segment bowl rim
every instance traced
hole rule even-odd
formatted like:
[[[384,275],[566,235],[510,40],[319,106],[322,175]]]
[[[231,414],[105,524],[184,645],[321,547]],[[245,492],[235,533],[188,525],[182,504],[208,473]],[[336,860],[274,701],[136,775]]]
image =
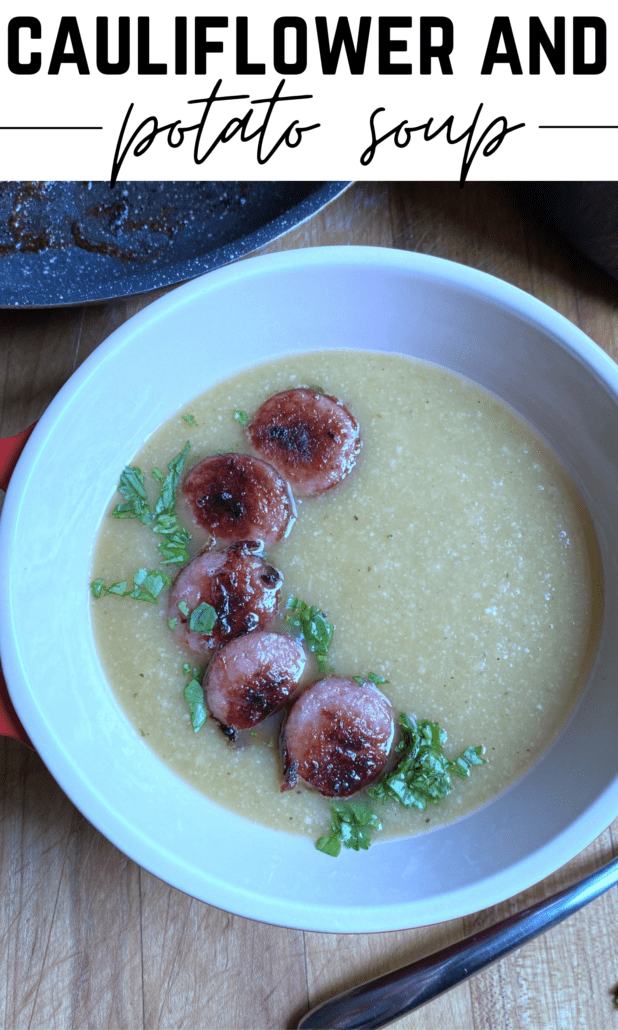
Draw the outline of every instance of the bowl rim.
[[[149,847],[142,833],[117,821],[102,797],[94,800],[79,781],[79,773],[67,755],[59,754],[35,698],[17,648],[11,608],[10,576],[0,579],[0,645],[7,683],[17,713],[55,779],[76,805],[104,835],[138,863],[181,890],[240,915],[281,925],[318,931],[365,932],[424,925],[468,914],[507,898],[528,887],[570,860],[601,833],[618,811],[618,778],[603,796],[548,845],[508,869],[467,890],[465,899],[456,891],[444,896],[438,904],[420,905],[412,922],[408,906],[395,905],[361,906],[332,915],[330,926],[309,902],[281,903],[256,895],[249,885],[238,890],[218,881],[214,895],[206,899],[183,861],[159,846]],[[237,285],[253,277],[270,276],[291,269],[303,272],[316,268],[373,269],[441,281],[487,299],[539,328],[592,372],[618,399],[618,367],[607,354],[569,320],[519,288],[482,271],[441,258],[389,248],[342,246],[307,248],[254,257],[220,268],[177,288],[153,302],[118,328],[82,363],[52,401],[31,436],[10,481],[0,522],[0,567],[9,567],[13,536],[20,513],[21,500],[35,461],[73,396],[89,387],[109,358],[148,330],[154,321],[186,304],[206,302],[211,292]],[[338,859],[347,865],[352,855]],[[607,819],[610,807],[614,815]]]

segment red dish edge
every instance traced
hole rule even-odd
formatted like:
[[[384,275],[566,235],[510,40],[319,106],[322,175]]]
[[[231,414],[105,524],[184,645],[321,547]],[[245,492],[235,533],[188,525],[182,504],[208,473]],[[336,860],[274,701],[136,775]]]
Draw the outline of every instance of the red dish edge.
[[[0,489],[6,491],[10,478],[25,445],[34,428],[35,423],[13,437],[0,439]],[[3,674],[0,667],[0,736],[5,736],[22,742],[34,749],[32,743],[18,718],[11,701]]]

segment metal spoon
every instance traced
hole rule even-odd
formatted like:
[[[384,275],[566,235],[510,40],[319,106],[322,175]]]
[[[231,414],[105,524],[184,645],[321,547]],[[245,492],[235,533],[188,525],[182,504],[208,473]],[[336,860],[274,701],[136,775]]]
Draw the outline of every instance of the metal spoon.
[[[426,1003],[563,920],[618,883],[618,857],[611,862],[574,885],[464,940],[343,993],[314,1008],[301,1019],[298,1025],[299,1030],[368,1030],[384,1026]]]

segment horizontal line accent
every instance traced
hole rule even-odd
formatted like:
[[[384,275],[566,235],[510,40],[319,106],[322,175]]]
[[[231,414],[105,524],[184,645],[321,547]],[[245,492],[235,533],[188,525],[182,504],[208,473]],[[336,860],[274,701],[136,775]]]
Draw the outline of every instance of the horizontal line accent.
[[[539,125],[538,128],[543,129],[618,129],[618,125]]]
[[[69,131],[98,130],[102,130],[103,126],[0,126],[0,130],[9,131]]]

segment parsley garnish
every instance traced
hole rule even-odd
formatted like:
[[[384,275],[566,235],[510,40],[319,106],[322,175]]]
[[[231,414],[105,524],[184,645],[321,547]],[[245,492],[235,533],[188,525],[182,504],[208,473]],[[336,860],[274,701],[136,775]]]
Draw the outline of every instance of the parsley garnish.
[[[138,467],[126,466],[121,474],[118,485],[118,491],[125,497],[125,501],[115,507],[112,514],[117,518],[138,518],[143,524],[149,524],[152,519],[144,483],[144,477],[142,471]]]
[[[195,632],[207,635],[211,634],[217,619],[217,614],[215,609],[209,603],[203,602],[191,612],[189,619],[189,629]]]
[[[183,450],[168,464],[168,474],[162,484],[159,497],[155,506],[152,529],[166,538],[157,546],[163,558],[163,564],[184,564],[189,558],[187,547],[190,535],[180,523],[176,514],[175,508],[177,492],[185,461],[190,448],[188,441]]]
[[[147,571],[146,569],[141,569],[134,575],[134,588],[129,595],[134,598],[147,601],[154,603],[163,589],[171,584],[170,578],[164,573],[158,570]]]
[[[217,619],[216,609],[206,602],[202,602],[191,612],[186,601],[182,600],[178,602],[177,607],[183,617],[188,623],[191,631],[207,635],[211,634]],[[177,620],[173,620],[169,620],[168,624],[173,630]],[[170,624],[174,621],[174,626]]]
[[[358,802],[348,802],[331,805],[331,833],[320,837],[316,844],[317,849],[333,857],[337,857],[341,850],[342,845],[357,851],[363,849],[368,849],[371,842],[371,831],[381,829],[381,825],[375,813],[367,806]]]
[[[358,676],[354,676],[353,678],[355,682],[362,686],[364,682],[368,681],[375,685],[383,685],[388,683],[388,680],[380,676],[373,673],[369,672],[365,678]]]
[[[168,465],[168,474],[163,483],[154,513],[156,517],[162,514],[168,514],[174,510],[178,486],[186,458],[191,447],[188,441],[184,448]]]
[[[241,425],[246,426],[249,420],[247,414],[244,410],[236,409],[233,413],[234,417]]]
[[[118,486],[119,492],[125,497],[125,501],[115,507],[112,513],[115,518],[138,518],[144,525],[150,525],[153,531],[164,537],[158,548],[162,556],[163,564],[185,564],[189,559],[187,546],[191,536],[180,523],[175,510],[177,492],[184,465],[190,446],[188,441],[183,450],[168,464],[168,474],[165,478],[157,467],[152,470],[153,477],[162,484],[154,512],[150,509],[144,483],[144,477],[141,469],[128,465],[122,472]]]
[[[402,738],[396,749],[402,755],[395,767],[367,791],[370,796],[383,801],[395,801],[407,808],[415,807],[423,811],[429,803],[438,803],[452,790],[451,773],[465,779],[473,766],[484,764],[484,747],[470,746],[452,761],[444,753],[443,746],[447,739],[446,732],[435,722],[424,720],[418,722],[403,713],[399,717]],[[331,805],[331,833],[320,837],[316,844],[317,849],[334,857],[338,856],[342,845],[357,850],[369,848],[372,830],[382,829],[378,818],[368,805],[356,801]],[[384,682],[381,677],[372,677],[366,677],[376,682]],[[363,682],[360,677],[355,677],[359,682]]]
[[[399,717],[402,738],[397,747],[402,756],[394,769],[379,780],[369,791],[370,795],[383,801],[392,800],[407,808],[415,807],[423,811],[429,803],[438,803],[452,790],[451,773],[466,779],[472,766],[484,764],[483,747],[468,747],[454,760],[447,759],[443,747],[447,739],[446,732],[435,722],[424,720],[418,722],[403,713]]]
[[[161,513],[152,524],[153,531],[162,535],[164,538],[158,547],[163,559],[162,564],[185,564],[189,559],[187,546],[190,539],[190,534],[179,522],[177,515],[173,513]]]
[[[478,765],[485,764],[485,760],[482,756],[485,750],[484,746],[468,746],[456,759],[451,762],[451,769],[459,778],[463,779],[467,778],[470,774],[471,767]]]
[[[183,695],[189,706],[191,721],[194,733],[197,733],[204,724],[208,715],[204,702],[204,692],[201,683],[199,682],[200,674],[200,670],[196,668],[192,670],[186,662],[183,666],[183,672],[187,675],[193,675],[184,688]]]
[[[300,629],[307,646],[316,656],[319,671],[322,675],[328,671],[327,658],[327,652],[332,640],[334,629],[333,625],[328,622],[325,615],[315,606],[309,606],[303,600],[290,596],[286,603],[286,608],[290,614],[286,615],[286,622]]]
[[[111,594],[123,597],[128,597],[149,602],[154,604],[162,590],[170,585],[171,581],[166,574],[158,570],[147,570],[143,568],[135,572],[133,588],[129,590],[126,580],[113,583],[108,588],[102,578],[94,580],[91,584],[91,589],[94,597],[98,598],[105,594]]]
[[[182,415],[183,420],[191,427],[196,427],[197,423],[194,415],[189,413]]]
[[[117,489],[126,499],[113,509],[112,515],[117,518],[136,518],[165,538],[158,546],[164,564],[184,564],[189,558],[187,547],[190,535],[180,524],[175,511],[176,496],[185,461],[190,445],[187,441],[185,448],[168,464],[168,474],[165,478],[159,468],[152,469],[152,476],[161,484],[159,496],[153,513],[149,505],[142,470],[128,465],[121,474]],[[129,589],[125,580],[107,586],[102,578],[95,579],[91,585],[93,596],[97,599],[106,593],[124,597],[129,597],[154,603],[163,589],[171,584],[170,578],[163,571],[140,569],[134,575],[133,589]]]

